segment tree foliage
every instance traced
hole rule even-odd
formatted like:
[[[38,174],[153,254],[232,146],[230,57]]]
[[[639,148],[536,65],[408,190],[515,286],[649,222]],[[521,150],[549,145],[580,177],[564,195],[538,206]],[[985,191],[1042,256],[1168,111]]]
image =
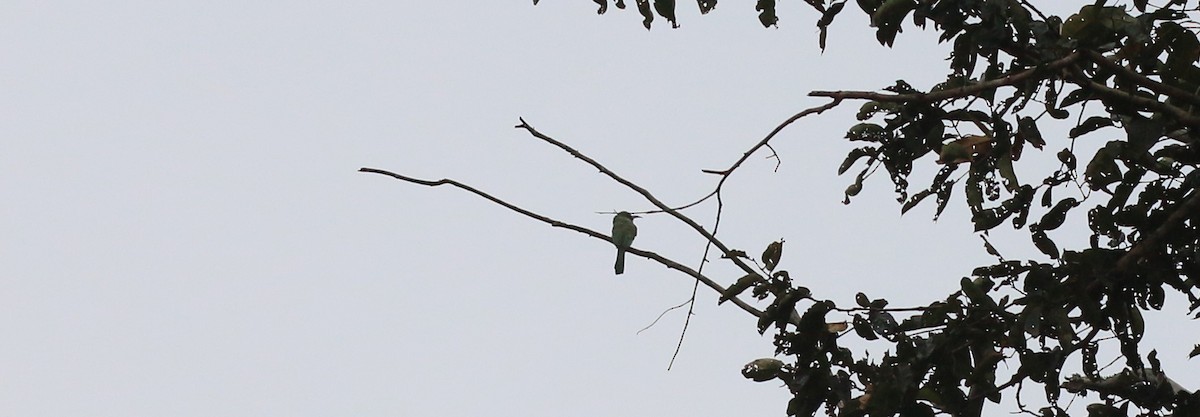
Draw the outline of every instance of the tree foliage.
[[[1169,0],[1158,6],[1143,0],[1111,5],[1103,0],[1084,5],[1066,18],[1045,14],[1027,0],[871,0],[839,1],[805,0],[820,31],[818,47],[825,48],[826,30],[845,9],[865,13],[880,45],[891,46],[906,25],[936,31],[940,41],[952,45],[944,82],[922,88],[901,80],[878,91],[813,91],[810,96],[829,98],[829,104],[796,114],[746,154],[761,150],[779,130],[793,121],[848,102],[862,102],[856,120],[844,138],[858,144],[839,166],[838,173],[857,172],[845,193],[848,204],[874,172],[885,171],[903,213],[927,201],[940,216],[955,193],[962,193],[975,230],[985,236],[996,227],[1024,230],[1046,259],[1007,259],[988,243],[984,246],[998,261],[974,269],[954,292],[925,305],[895,309],[887,300],[859,292],[853,303],[828,300],[791,281],[787,271],[776,268],[784,254],[782,241],[771,243],[758,259],[724,245],[717,237],[653,195],[523,122],[518,127],[595,165],[608,176],[642,194],[661,211],[691,226],[746,275],[725,287],[701,273],[645,250],[629,249],[692,276],[758,318],[758,331],[773,333],[777,356],[748,363],[742,375],[756,381],[781,381],[795,395],[786,408],[789,415],[807,416],[823,411],[832,416],[981,416],[986,405],[1038,386],[1045,404],[1021,411],[1046,417],[1074,414],[1060,400],[1064,393],[1093,392],[1099,400],[1083,407],[1087,416],[1200,416],[1200,393],[1180,388],[1166,378],[1155,351],[1143,349],[1144,311],[1161,309],[1170,293],[1188,299],[1190,316],[1200,311],[1200,169],[1200,72],[1196,17],[1200,1]],[[1086,247],[1063,247],[1054,240],[1060,226],[1070,217],[1084,218],[1092,234]],[[678,28],[674,0],[634,0],[648,30],[658,16]],[[1019,168],[1022,155],[1052,154],[1058,168],[1041,176]],[[762,26],[778,25],[775,0],[758,0],[755,6]],[[845,346],[854,338],[886,346],[879,358],[856,353]],[[918,163],[938,167],[936,174],[914,187],[912,173]],[[538,216],[454,181],[443,180],[528,215]],[[543,217],[545,222],[607,239],[603,234]],[[412,179],[380,170],[363,169],[426,185],[447,184]],[[717,0],[698,0],[702,15],[715,9]],[[1111,371],[1099,366],[1115,356],[1123,369]],[[726,170],[708,172],[728,178],[746,157]],[[741,298],[754,298],[767,307],[759,312]],[[608,0],[595,0],[602,15],[608,10]],[[835,312],[847,317],[847,324],[828,317]],[[1082,138],[1103,146],[1075,146]],[[999,367],[1003,360],[1020,366]],[[1066,136],[1042,134],[1062,130]]]

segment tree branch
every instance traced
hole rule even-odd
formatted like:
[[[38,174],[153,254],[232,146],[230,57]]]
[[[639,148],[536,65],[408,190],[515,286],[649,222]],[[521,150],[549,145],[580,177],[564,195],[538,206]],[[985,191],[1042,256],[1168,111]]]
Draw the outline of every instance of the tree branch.
[[[1113,271],[1114,275],[1118,276],[1126,274],[1133,269],[1140,261],[1161,248],[1164,240],[1181,226],[1183,222],[1200,214],[1200,191],[1193,191],[1191,197],[1180,203],[1162,223],[1151,233],[1143,238],[1119,259]]]
[[[1200,129],[1200,118],[1196,117],[1190,112],[1157,100],[1139,96],[1129,92],[1121,91],[1095,81],[1084,73],[1082,69],[1077,67],[1072,69],[1074,78],[1067,80],[1110,100],[1118,100],[1141,108],[1153,110],[1168,114],[1173,117],[1181,123],[1194,129]]]
[[[1092,50],[1083,51],[1090,60],[1103,67],[1119,75],[1153,91],[1161,94],[1187,101],[1200,106],[1200,96],[1173,86],[1167,85],[1151,79],[1124,66],[1118,64],[1112,59]]]
[[[884,102],[917,103],[928,103],[951,99],[963,98],[981,93],[985,91],[1022,82],[1043,71],[1063,68],[1073,63],[1082,56],[1078,53],[1073,53],[1067,56],[1036,67],[995,79],[989,80],[966,86],[928,93],[888,94],[869,91],[811,91],[808,96],[827,97],[837,99],[863,99]]]
[[[731,250],[711,233],[690,218],[682,214],[677,210],[668,206],[644,188],[618,175],[603,165],[569,146],[538,131],[521,118],[521,124],[514,127],[528,131],[531,135],[555,146],[569,153],[576,158],[584,161],[615,181],[638,193],[663,212],[669,214],[689,226],[728,257],[735,264],[746,273],[755,273],[755,270],[733,255]]]
[[[358,172],[372,173],[388,176],[407,182],[432,187],[448,185],[464,190],[530,218],[540,221],[554,227],[563,228],[581,233],[604,241],[611,242],[611,237],[591,229],[551,218],[525,209],[470,186],[450,179],[426,180],[410,177],[379,169],[363,167]],[[684,265],[656,253],[631,247],[627,249],[627,253],[655,261],[667,267],[681,272],[688,275],[719,293],[723,293],[726,289],[711,279]],[[759,318],[763,313],[740,299],[732,298],[732,302],[743,310]]]

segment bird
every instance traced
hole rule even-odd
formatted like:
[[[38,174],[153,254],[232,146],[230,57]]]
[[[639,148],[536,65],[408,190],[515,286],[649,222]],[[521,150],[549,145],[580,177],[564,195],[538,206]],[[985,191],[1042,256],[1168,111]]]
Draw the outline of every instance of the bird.
[[[637,234],[637,228],[632,219],[639,217],[625,211],[616,214],[613,220],[612,241],[617,249],[617,253],[614,268],[615,274],[619,275],[624,272],[625,255],[626,251],[631,245]]]

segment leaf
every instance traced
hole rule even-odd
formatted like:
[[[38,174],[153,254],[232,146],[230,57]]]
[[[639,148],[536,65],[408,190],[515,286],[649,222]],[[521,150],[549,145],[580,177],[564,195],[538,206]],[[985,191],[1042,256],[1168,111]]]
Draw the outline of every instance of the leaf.
[[[1079,89],[1073,91],[1065,96],[1060,104],[1060,108],[1069,106],[1083,101],[1092,99],[1093,97],[1089,91],[1083,89]]]
[[[675,9],[676,4],[675,0],[654,0],[654,8],[659,15],[671,22],[673,28],[678,28],[679,26],[676,20]]]
[[[983,199],[983,194],[982,187],[980,183],[980,178],[974,175],[972,175],[968,180],[965,189],[968,206],[973,210],[981,210]]]
[[[886,136],[886,130],[880,125],[872,123],[860,123],[853,126],[847,131],[846,138],[852,141],[860,140],[865,141],[873,141],[877,142]]]
[[[1031,236],[1035,245],[1040,251],[1053,259],[1058,259],[1060,256],[1059,250],[1053,241],[1049,238],[1045,232],[1039,229],[1032,230]],[[1034,229],[1032,225],[1030,229]]]
[[[1022,185],[1011,199],[1004,204],[1009,205],[1009,209],[1017,212],[1016,217],[1013,218],[1013,229],[1019,229],[1025,225],[1031,207],[1034,196],[1036,192],[1034,188],[1028,185]]]
[[[900,26],[906,15],[914,9],[917,5],[914,0],[886,0],[871,14],[871,25],[877,28],[876,38],[881,44],[889,47],[893,44],[895,36],[900,30]]]
[[[1098,190],[1104,188],[1108,185],[1121,180],[1121,176],[1119,168],[1114,160],[1116,155],[1112,152],[1107,147],[1099,149],[1086,168],[1084,175],[1087,182],[1092,190]]]
[[[873,330],[870,322],[865,318],[860,315],[855,315],[853,319],[853,328],[858,336],[866,340],[876,340],[878,337]],[[1197,345],[1199,350],[1200,349],[1200,345]]]
[[[713,10],[717,4],[717,0],[697,0],[700,10],[701,14],[706,14]]]
[[[725,290],[719,298],[718,305],[719,305],[739,295],[747,289],[756,284],[765,281],[762,277],[757,274],[747,274],[739,279],[727,288]]]
[[[939,153],[939,158],[936,162],[940,164],[954,164],[973,161],[977,155],[980,155],[990,151],[992,146],[991,137],[979,135],[964,135],[963,137],[952,142],[943,145]]]
[[[776,0],[758,0],[756,6],[756,11],[760,12],[758,16],[761,24],[765,27],[769,27],[777,24],[778,18],[776,14]]]
[[[871,25],[875,27],[879,27],[891,25],[899,25],[904,18],[906,14],[917,6],[915,0],[883,0],[881,4],[871,13]]]
[[[856,195],[861,192],[863,186],[863,182],[867,172],[865,168],[863,171],[858,174],[854,183],[847,187],[843,204],[850,204],[850,198]]]
[[[857,303],[861,307],[866,308],[870,306],[870,301],[868,297],[862,292],[858,292],[855,296],[856,305]]]
[[[990,254],[999,258],[1003,261],[1003,257],[989,241],[985,235],[980,235],[984,242],[985,250]]]
[[[762,260],[765,266],[768,271],[773,271],[780,260],[784,241],[781,238],[781,240],[770,243],[762,254]]]
[[[1188,358],[1190,359],[1196,356],[1200,355],[1200,344],[1196,344],[1191,352],[1189,353]]]
[[[1069,210],[1079,205],[1079,201],[1074,198],[1067,198],[1060,201],[1042,217],[1038,224],[1038,229],[1045,231],[1055,230],[1062,225],[1065,220],[1066,215]]]
[[[1011,215],[1011,211],[1005,210],[1002,208],[993,208],[975,212],[972,217],[972,221],[974,225],[974,231],[977,232],[989,230],[999,225]]]
[[[996,160],[997,169],[1004,180],[1004,184],[1007,190],[1011,192],[1016,190],[1020,186],[1018,178],[1016,176],[1013,166],[1013,159],[1010,153],[1003,153]]]
[[[989,310],[999,309],[994,300],[985,293],[989,290],[985,287],[990,287],[991,280],[983,277],[973,280],[967,277],[963,277],[960,281],[960,286],[964,294],[974,304]]]
[[[654,19],[654,15],[651,9],[651,5],[649,0],[637,0],[637,6],[639,13],[644,17],[643,23],[644,27],[649,30]]]
[[[946,207],[950,199],[951,194],[954,188],[955,181],[951,180],[943,185],[937,192],[937,205],[933,220],[936,221],[940,216]]]
[[[875,101],[869,101],[862,104],[856,116],[857,120],[862,121],[869,119],[879,112],[895,113],[903,109],[903,107],[894,103],[881,102]]]
[[[598,8],[597,14],[603,14],[607,11],[608,5],[607,0],[593,0],[595,3],[599,5],[599,10]]]
[[[841,12],[845,4],[845,1],[833,4],[823,13],[821,18],[818,20],[817,25],[819,27],[825,27],[832,23],[837,14]]]
[[[1113,121],[1107,117],[1094,116],[1088,118],[1077,126],[1071,129],[1069,133],[1069,138],[1076,138],[1083,135],[1104,127],[1113,126]]]
[[[842,175],[859,159],[864,156],[870,155],[874,153],[874,148],[857,148],[851,150],[845,159],[839,167],[837,174]]]
[[[770,358],[761,358],[753,361],[745,365],[742,371],[742,375],[747,379],[751,379],[757,382],[763,382],[771,380],[779,376],[783,367],[784,363],[778,359]]]
[[[1027,142],[1038,149],[1042,149],[1046,143],[1041,133],[1035,120],[1031,117],[1025,116],[1018,121],[1018,126],[1017,137]]]
[[[919,192],[912,196],[908,201],[904,203],[901,209],[901,214],[903,215],[914,207],[927,197],[933,194],[933,191],[927,189]]]
[[[1058,158],[1064,165],[1068,170],[1073,171],[1076,169],[1076,163],[1077,163],[1075,155],[1068,149],[1065,148],[1057,153]]]
[[[857,0],[858,5],[862,11],[869,15],[874,13],[883,2],[883,0]]]

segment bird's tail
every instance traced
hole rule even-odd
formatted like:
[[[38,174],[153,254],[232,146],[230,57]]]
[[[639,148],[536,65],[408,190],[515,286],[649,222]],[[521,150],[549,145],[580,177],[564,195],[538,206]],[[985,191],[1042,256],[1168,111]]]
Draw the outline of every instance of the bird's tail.
[[[615,273],[618,275],[623,274],[624,270],[625,258],[625,250],[621,249],[617,249],[617,255],[614,267]]]

